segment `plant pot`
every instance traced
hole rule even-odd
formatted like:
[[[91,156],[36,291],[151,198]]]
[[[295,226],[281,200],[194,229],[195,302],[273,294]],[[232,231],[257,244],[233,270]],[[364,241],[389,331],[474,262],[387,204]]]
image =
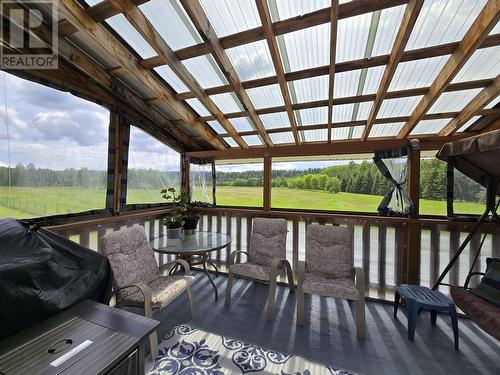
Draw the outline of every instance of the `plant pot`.
[[[172,239],[176,239],[181,238],[182,234],[182,226],[179,224],[172,225],[172,224],[166,226],[166,234],[167,238]]]
[[[192,215],[184,217],[184,223],[183,228],[186,234],[194,234],[196,231],[200,217],[197,215]]]

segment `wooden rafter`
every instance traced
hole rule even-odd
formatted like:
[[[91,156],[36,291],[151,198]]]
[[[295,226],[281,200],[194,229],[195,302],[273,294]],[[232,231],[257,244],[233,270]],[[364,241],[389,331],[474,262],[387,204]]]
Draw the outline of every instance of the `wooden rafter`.
[[[167,43],[135,3],[131,0],[110,0],[111,4],[118,10],[122,12],[127,19],[148,43],[161,57],[164,63],[169,65],[170,67],[186,85],[189,89],[195,93],[197,97],[216,117],[228,133],[236,142],[241,148],[248,148],[247,144],[241,137],[233,126],[199,84],[189,71],[175,55],[173,51]]]
[[[239,78],[228,56],[209,21],[200,4],[197,0],[180,0],[180,1],[201,37],[210,46],[210,51],[221,70],[233,87],[236,94],[247,111],[259,134],[263,141],[268,147],[272,147],[273,143],[259,117],[248,95],[243,87]]]
[[[292,109],[292,103],[290,94],[285,77],[285,74],[281,57],[276,38],[273,32],[271,17],[267,3],[267,0],[256,0],[256,3],[268,45],[276,73],[280,88],[284,101],[290,124],[296,145],[301,143],[301,142],[294,113]]]
[[[423,0],[410,0],[407,5],[397,34],[386,66],[380,82],[374,102],[371,109],[362,139],[366,140],[369,135],[376,117],[388,90],[392,79],[400,62],[409,38],[417,19],[424,2]]]
[[[500,115],[499,118],[498,118],[483,131],[486,132],[493,131],[495,130],[499,130],[500,128]]]
[[[338,13],[338,6],[339,8],[338,0],[331,0],[331,13],[330,48],[329,80],[328,91],[328,142],[331,142],[332,138],[332,128],[333,112],[334,90],[334,85],[335,75],[337,35]]]
[[[431,107],[442,93],[446,87],[465,64],[481,43],[487,36],[496,24],[500,18],[500,0],[489,0],[486,4],[455,50],[434,81],[431,86],[428,93],[424,96],[415,109],[407,122],[396,137],[399,138],[406,138],[424,115]]]
[[[441,56],[452,54],[458,46],[460,42],[454,42],[442,45],[412,50],[403,52],[400,62],[404,62]],[[366,69],[378,66],[382,66],[388,63],[390,54],[339,63],[335,64],[335,72],[338,73],[361,69]],[[287,82],[329,74],[329,65],[318,67],[285,73],[285,79]],[[272,76],[253,80],[242,82],[244,88],[247,89],[279,83],[277,76]],[[479,48],[487,48],[500,45],[500,34],[496,34],[487,37],[481,44]],[[207,89],[206,94],[212,95],[229,92],[233,90],[231,85],[225,85]],[[195,97],[194,93],[188,92],[176,94],[176,98],[183,100]],[[142,65],[148,69],[162,64],[149,65],[149,63],[144,64],[148,59],[140,61]]]
[[[485,106],[499,95],[500,91],[500,75],[498,75],[494,81],[487,87],[482,90],[475,98],[471,100],[469,104],[461,111],[459,115],[453,118],[438,134],[444,136],[452,134],[455,132],[475,115],[477,115]]]
[[[94,20],[73,0],[61,0],[59,3],[59,10],[66,19],[76,27],[83,32],[102,48],[113,53],[113,57],[117,59],[123,68],[125,68],[129,74],[133,75],[144,82],[155,94],[159,98],[184,120],[188,124],[192,126],[199,134],[215,147],[219,149],[225,149],[226,147],[224,143],[216,137],[214,133],[198,120],[184,104],[176,100],[172,92],[162,84],[148,71],[141,67],[136,57],[134,56],[116,39],[101,25]]]

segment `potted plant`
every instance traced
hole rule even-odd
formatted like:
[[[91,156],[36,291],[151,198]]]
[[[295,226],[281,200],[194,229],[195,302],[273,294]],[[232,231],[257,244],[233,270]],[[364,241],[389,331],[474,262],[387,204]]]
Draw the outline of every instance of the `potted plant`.
[[[161,196],[169,202],[173,204],[172,210],[168,212],[163,219],[162,223],[166,226],[166,233],[168,238],[181,238],[182,227],[185,215],[187,211],[187,204],[183,199],[181,195],[176,195],[176,189],[171,187],[172,188],[162,189],[161,192]]]

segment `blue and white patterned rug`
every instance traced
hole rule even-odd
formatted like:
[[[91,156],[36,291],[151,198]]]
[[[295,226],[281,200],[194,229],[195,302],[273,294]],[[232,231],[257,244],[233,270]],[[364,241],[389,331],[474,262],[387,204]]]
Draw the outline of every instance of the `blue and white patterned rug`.
[[[239,340],[216,335],[187,325],[179,325],[168,334],[160,345],[159,356],[153,365],[148,375],[214,375],[243,374],[312,375],[359,375],[359,374],[310,361],[295,355],[287,355],[244,342]]]

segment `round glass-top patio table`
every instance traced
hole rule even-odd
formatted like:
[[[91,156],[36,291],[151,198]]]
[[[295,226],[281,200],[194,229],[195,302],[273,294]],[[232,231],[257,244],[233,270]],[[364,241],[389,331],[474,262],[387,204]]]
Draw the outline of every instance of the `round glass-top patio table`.
[[[223,233],[200,231],[193,234],[184,234],[179,238],[169,238],[165,235],[154,238],[150,243],[154,251],[161,254],[167,254],[174,255],[178,258],[186,260],[191,265],[202,265],[204,272],[212,286],[215,292],[215,300],[219,299],[217,288],[207,268],[207,263],[214,267],[217,278],[218,274],[218,269],[209,259],[209,253],[225,248],[231,244],[233,238]],[[176,268],[172,268],[173,272]]]

